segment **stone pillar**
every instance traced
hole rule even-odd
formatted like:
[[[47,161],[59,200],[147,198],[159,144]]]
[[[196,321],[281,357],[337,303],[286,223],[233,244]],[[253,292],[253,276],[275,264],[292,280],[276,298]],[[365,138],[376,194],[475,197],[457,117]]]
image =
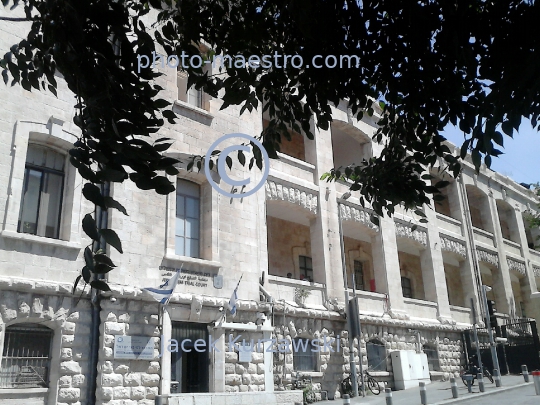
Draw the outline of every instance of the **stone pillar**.
[[[468,198],[461,174],[459,178],[456,182],[457,184],[456,190],[458,195],[458,200],[460,215],[462,223],[461,228],[461,233],[465,240],[466,250],[466,257],[464,262],[460,263],[460,272],[462,283],[464,296],[466,301],[465,306],[470,307],[470,298],[473,298],[473,303],[477,316],[477,321],[481,319],[481,309],[483,305],[479,295],[479,267],[474,241],[470,239],[475,237],[472,228],[472,220],[469,213]],[[475,269],[478,270],[477,274]],[[471,317],[471,323],[473,321]]]
[[[271,345],[272,332],[268,330],[263,331],[263,339],[268,340],[263,344],[264,350],[264,364],[264,372],[265,392],[274,392],[274,386],[273,363],[273,353],[267,350]],[[272,327],[271,319],[265,319],[264,326],[268,328]]]
[[[217,349],[210,353],[210,358],[213,359],[213,392],[225,392],[225,330],[221,328],[217,328],[213,330],[213,334],[212,338],[216,342],[215,348]]]
[[[517,206],[514,211],[516,216],[517,232],[519,235],[519,242],[521,245],[522,255],[525,259],[526,273],[524,280],[519,284],[523,284],[522,291],[522,296],[524,301],[526,313],[528,317],[534,317],[539,325],[540,323],[540,301],[535,297],[539,295],[532,293],[537,293],[538,289],[535,278],[534,271],[531,259],[531,255],[528,246],[525,225],[523,222],[521,209]]]
[[[339,225],[338,206],[335,187],[334,183],[319,180],[322,175],[333,167],[332,143],[330,130],[315,130],[315,140],[306,141],[306,160],[315,165],[314,182],[318,186],[319,196],[317,217],[312,220],[310,225],[311,241],[311,249],[313,262],[314,276],[316,280],[320,280],[326,284],[328,299],[337,299],[344,303],[344,283],[342,271],[341,252],[339,232]]]
[[[380,231],[371,238],[375,280],[377,286],[380,286],[380,292],[386,293],[388,297],[388,312],[391,317],[399,319],[409,319],[404,303],[401,284],[401,277],[396,237],[394,221],[390,218],[384,217],[380,219]]]
[[[162,311],[162,328],[160,338],[160,352],[161,384],[160,391],[161,395],[170,395],[171,375],[171,352],[167,348],[169,339],[171,339],[172,331],[172,325],[170,315],[168,311],[160,305],[159,310]]]
[[[507,314],[515,314],[515,302],[512,289],[510,275],[505,252],[499,217],[495,199],[491,190],[490,189],[488,198],[493,227],[493,233],[499,258],[499,268],[497,272],[493,274],[494,283],[493,288],[495,294],[497,307],[497,311]]]
[[[437,317],[441,323],[452,323],[446,281],[444,266],[441,248],[441,243],[437,224],[437,220],[435,211],[429,208],[425,210],[428,221],[427,226],[427,240],[428,246],[420,253],[420,257],[425,296],[425,300],[436,302],[438,306]]]

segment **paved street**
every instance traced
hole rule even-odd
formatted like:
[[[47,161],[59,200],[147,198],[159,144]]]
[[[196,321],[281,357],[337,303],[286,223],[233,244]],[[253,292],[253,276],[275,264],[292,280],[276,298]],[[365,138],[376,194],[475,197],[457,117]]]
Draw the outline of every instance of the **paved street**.
[[[487,382],[485,385],[485,393],[480,393],[476,382],[473,388],[473,393],[468,393],[466,388],[460,380],[458,380],[458,387],[459,397],[457,400],[453,399],[450,386],[450,382],[435,382],[427,385],[427,394],[428,404],[449,404],[453,403],[478,405],[498,403],[508,403],[514,405],[526,405],[533,404],[538,405],[540,402],[540,396],[536,396],[533,383],[525,384],[522,376],[503,376],[502,379],[503,386],[497,389],[494,384]],[[418,388],[411,388],[411,389],[392,392],[393,405],[420,405],[420,396]],[[351,404],[386,405],[386,400],[383,392],[379,396],[369,395],[364,398],[351,398]],[[332,401],[324,401],[316,403],[319,405],[334,405],[343,403],[342,399]]]

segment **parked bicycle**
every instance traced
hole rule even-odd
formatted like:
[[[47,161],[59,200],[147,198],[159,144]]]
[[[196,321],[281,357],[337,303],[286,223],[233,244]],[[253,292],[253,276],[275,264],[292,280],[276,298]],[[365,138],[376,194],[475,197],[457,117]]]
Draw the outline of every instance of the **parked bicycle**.
[[[492,374],[484,367],[480,368],[475,360],[476,356],[473,357],[469,358],[468,368],[461,371],[460,376],[463,382],[467,387],[467,381],[464,377],[464,375],[472,375],[473,377],[470,385],[474,385],[478,373],[482,372],[483,376],[486,377],[492,384],[494,381]]]
[[[372,375],[370,375],[368,370],[364,370],[364,382],[369,390],[375,395],[380,394],[381,390],[379,383]],[[352,396],[353,392],[353,388],[351,380],[351,376],[350,375],[342,381],[341,386],[342,395],[345,394]],[[356,376],[358,377],[358,389],[359,393],[362,392],[362,382],[360,376]]]

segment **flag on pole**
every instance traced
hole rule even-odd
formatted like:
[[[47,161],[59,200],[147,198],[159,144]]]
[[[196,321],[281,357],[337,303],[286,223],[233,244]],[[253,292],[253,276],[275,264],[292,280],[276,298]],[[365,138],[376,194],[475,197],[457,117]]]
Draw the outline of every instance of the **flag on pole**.
[[[174,275],[163,284],[158,287],[160,288],[144,288],[143,290],[147,291],[157,301],[162,304],[167,305],[171,297],[178,282],[178,280],[181,270],[182,266]]]
[[[228,304],[229,310],[232,316],[235,317],[237,312],[237,299],[238,301],[237,292],[238,288],[243,275],[242,275],[239,280],[237,285],[233,292]]]

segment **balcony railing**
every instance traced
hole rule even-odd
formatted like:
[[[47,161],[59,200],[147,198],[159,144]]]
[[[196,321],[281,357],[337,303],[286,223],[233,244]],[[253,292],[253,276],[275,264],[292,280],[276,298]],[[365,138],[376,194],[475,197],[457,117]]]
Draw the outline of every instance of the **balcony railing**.
[[[447,216],[443,214],[438,213],[436,214],[438,226],[443,229],[456,234],[463,236],[462,227],[462,223],[458,220]]]
[[[495,247],[494,238],[493,234],[489,232],[479,228],[473,227],[474,237],[476,242],[479,242],[488,245],[492,247]]]

